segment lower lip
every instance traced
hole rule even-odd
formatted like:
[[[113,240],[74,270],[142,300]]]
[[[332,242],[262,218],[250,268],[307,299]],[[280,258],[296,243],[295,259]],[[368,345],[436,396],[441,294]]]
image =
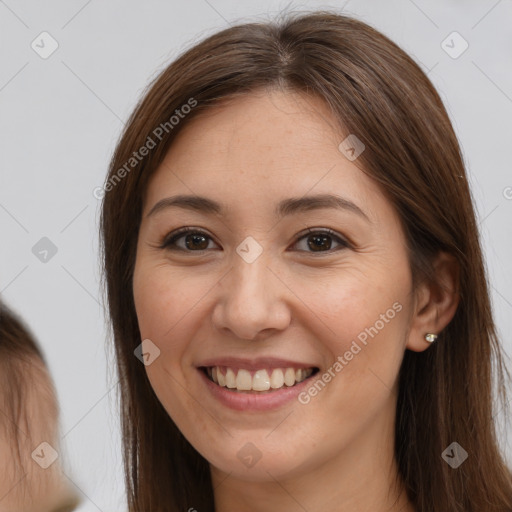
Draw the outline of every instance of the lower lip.
[[[298,396],[302,390],[311,384],[311,376],[299,383],[291,387],[286,387],[270,392],[261,392],[261,394],[231,391],[227,388],[218,385],[209,379],[203,370],[198,369],[201,377],[212,394],[217,399],[226,406],[234,410],[243,411],[251,410],[256,411],[263,411],[277,409],[294,400],[298,400]]]

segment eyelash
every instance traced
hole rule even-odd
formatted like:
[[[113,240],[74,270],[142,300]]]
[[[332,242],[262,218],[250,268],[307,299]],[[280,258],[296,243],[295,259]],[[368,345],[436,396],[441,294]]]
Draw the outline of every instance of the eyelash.
[[[175,244],[177,240],[189,234],[196,234],[201,235],[213,241],[213,239],[205,232],[200,229],[185,227],[177,230],[167,235],[159,247],[161,249],[202,254],[210,249],[194,250],[190,250],[177,247]],[[308,228],[305,233],[301,233],[293,245],[297,244],[301,240],[315,234],[328,235],[342,246],[335,249],[331,249],[324,251],[317,251],[319,252],[302,250],[298,252],[308,252],[311,254],[331,254],[342,249],[351,247],[348,241],[342,238],[331,229],[326,229],[318,230],[314,228]]]

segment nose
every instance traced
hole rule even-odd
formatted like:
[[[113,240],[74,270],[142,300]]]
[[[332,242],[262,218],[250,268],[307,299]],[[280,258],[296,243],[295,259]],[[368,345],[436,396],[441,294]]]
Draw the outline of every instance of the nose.
[[[263,339],[285,329],[290,324],[291,316],[288,299],[291,292],[278,276],[270,261],[262,255],[250,264],[237,256],[231,269],[219,283],[220,291],[212,315],[212,322],[214,327],[222,332],[238,339],[250,340]]]

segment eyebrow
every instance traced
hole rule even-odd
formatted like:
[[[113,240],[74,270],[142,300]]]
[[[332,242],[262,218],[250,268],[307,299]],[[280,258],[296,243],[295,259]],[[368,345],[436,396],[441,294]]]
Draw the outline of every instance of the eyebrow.
[[[328,194],[321,194],[313,196],[306,196],[298,198],[289,198],[279,202],[274,212],[277,218],[281,218],[294,214],[309,211],[328,208],[348,211],[356,214],[368,222],[371,222],[369,218],[361,208],[351,201],[338,195]],[[147,215],[149,217],[163,210],[171,207],[175,207],[207,214],[224,215],[226,212],[221,204],[211,199],[205,197],[194,195],[178,195],[162,199],[155,204]]]

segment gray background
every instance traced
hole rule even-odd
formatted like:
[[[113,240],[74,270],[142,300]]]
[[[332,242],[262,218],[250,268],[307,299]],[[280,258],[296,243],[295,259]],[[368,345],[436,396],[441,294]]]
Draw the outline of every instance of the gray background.
[[[92,194],[95,187],[102,185],[110,156],[125,121],[149,79],[183,50],[201,38],[238,21],[262,20],[283,9],[306,10],[332,7],[351,14],[381,30],[419,61],[441,94],[462,145],[475,200],[489,272],[495,316],[507,353],[512,356],[512,242],[512,175],[511,171],[512,97],[512,1],[508,0],[448,1],[404,0],[354,0],[332,3],[222,0],[162,1],[0,1],[0,234],[0,292],[8,304],[25,318],[44,349],[56,385],[61,406],[61,426],[68,477],[85,493],[81,511],[114,511],[123,510],[123,483],[112,355],[105,345],[106,329],[101,303],[97,233],[100,203]],[[44,60],[30,45],[46,30],[60,45],[53,54]],[[43,263],[31,250],[43,236],[51,240],[58,252]],[[470,46],[456,59],[444,50],[459,53],[465,43],[456,36],[446,39],[455,30]],[[504,431],[500,434],[510,464],[512,456]],[[43,46],[48,50],[51,42],[47,37]]]

